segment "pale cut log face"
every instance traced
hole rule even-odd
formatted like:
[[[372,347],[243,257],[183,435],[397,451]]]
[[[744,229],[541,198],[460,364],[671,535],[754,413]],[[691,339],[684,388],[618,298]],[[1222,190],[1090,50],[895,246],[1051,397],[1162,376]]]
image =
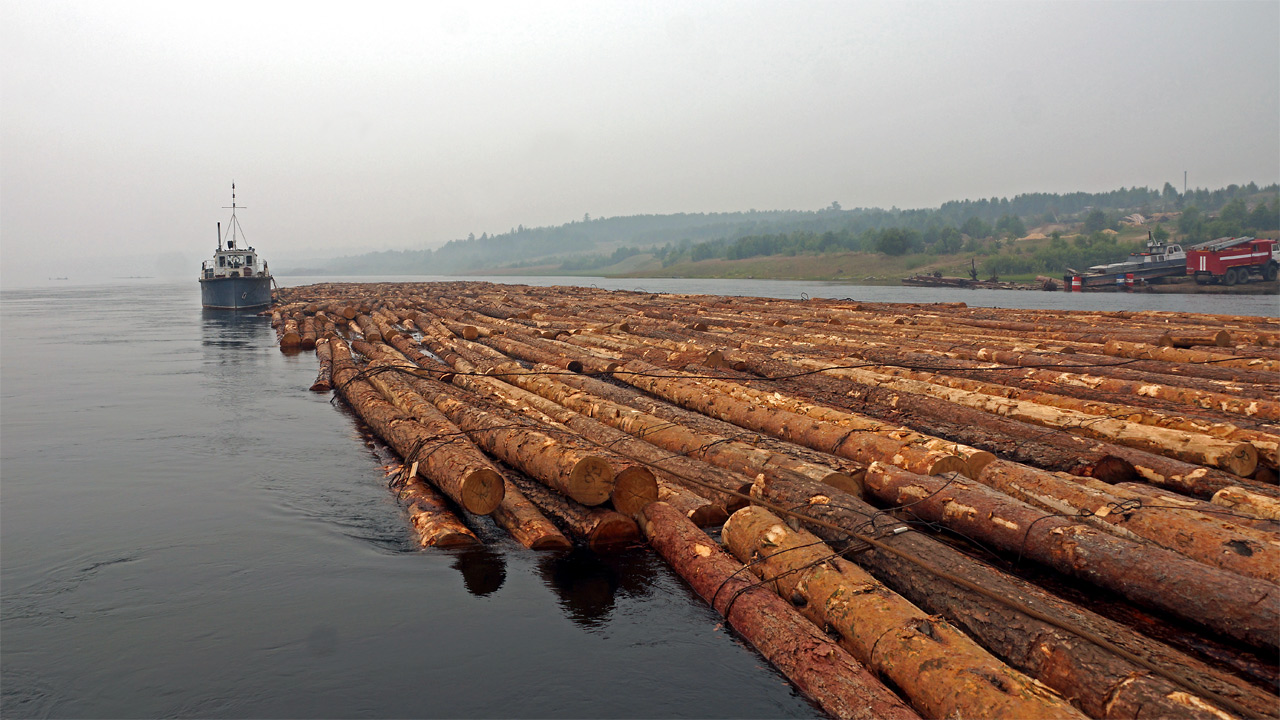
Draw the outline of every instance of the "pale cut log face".
[[[613,487],[614,473],[608,462],[601,458],[588,455],[575,464],[569,475],[570,495],[574,500],[588,506],[599,505],[610,499]]]
[[[475,514],[488,515],[498,508],[502,501],[505,493],[502,477],[494,470],[487,468],[481,468],[469,474],[462,482],[462,492],[466,508]]]

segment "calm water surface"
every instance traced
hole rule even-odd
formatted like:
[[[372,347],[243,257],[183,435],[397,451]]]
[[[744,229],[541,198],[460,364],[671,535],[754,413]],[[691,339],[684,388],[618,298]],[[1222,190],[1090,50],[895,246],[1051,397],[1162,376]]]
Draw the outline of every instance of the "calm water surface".
[[[313,355],[282,356],[266,318],[201,312],[195,282],[5,291],[2,296],[0,479],[0,668],[4,717],[809,717],[819,715],[644,548],[610,557],[529,552],[483,523],[488,551],[480,555],[417,549],[385,481],[380,459],[367,447],[351,417],[308,388],[315,375]]]
[[[353,419],[324,395],[307,392],[316,368],[313,355],[282,356],[265,318],[201,311],[196,284],[139,280],[95,286],[67,286],[0,291],[0,716],[17,717],[815,717],[819,714],[644,548],[604,558],[587,553],[556,555],[526,551],[483,521],[476,527],[488,543],[482,554],[417,549],[384,480],[383,459],[366,442]],[[507,278],[525,284],[577,284],[629,290],[925,302],[961,299],[974,306],[1160,309],[1277,315],[1276,298],[956,291],[766,281],[610,280],[595,278]],[[282,278],[282,284],[303,284],[320,278]]]

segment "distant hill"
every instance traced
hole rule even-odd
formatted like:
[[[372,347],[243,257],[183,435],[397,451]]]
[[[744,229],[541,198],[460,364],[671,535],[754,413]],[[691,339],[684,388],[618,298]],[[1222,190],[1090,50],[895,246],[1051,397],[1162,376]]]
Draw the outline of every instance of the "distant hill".
[[[861,251],[897,255],[921,252],[955,252],[985,238],[1022,237],[1028,226],[1082,222],[1089,232],[1101,227],[1118,227],[1123,216],[1136,212],[1148,216],[1195,206],[1198,213],[1210,213],[1236,202],[1267,224],[1271,215],[1280,214],[1276,184],[1261,189],[1253,182],[1212,191],[1197,189],[1181,195],[1169,182],[1159,191],[1144,187],[1124,188],[1102,193],[1028,193],[1009,198],[951,201],[933,209],[842,208],[838,202],[814,211],[785,210],[626,216],[577,220],[557,226],[526,228],[522,225],[505,233],[453,240],[434,250],[383,251],[307,263],[306,274],[465,274],[483,271],[583,273],[634,269],[641,254],[664,265],[715,258],[736,259],[766,255]]]

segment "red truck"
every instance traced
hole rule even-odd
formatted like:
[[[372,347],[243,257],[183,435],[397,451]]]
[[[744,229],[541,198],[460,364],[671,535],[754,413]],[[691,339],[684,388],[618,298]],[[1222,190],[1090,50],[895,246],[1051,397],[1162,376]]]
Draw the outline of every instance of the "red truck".
[[[1217,281],[1227,285],[1248,282],[1256,278],[1274,282],[1280,269],[1280,240],[1246,237],[1224,237],[1188,248],[1186,260],[1186,274],[1193,276],[1198,285]]]

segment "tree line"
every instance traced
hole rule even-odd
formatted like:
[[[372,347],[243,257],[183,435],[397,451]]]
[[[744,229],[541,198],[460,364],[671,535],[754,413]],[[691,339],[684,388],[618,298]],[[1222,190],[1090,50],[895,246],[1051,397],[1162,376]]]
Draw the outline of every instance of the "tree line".
[[[569,273],[606,267],[642,253],[652,253],[664,266],[713,258],[730,259],[806,253],[871,252],[894,256],[917,253],[946,254],[969,252],[986,255],[997,253],[1007,241],[1027,235],[1027,226],[1082,221],[1085,243],[1055,246],[1035,260],[1001,261],[1030,269],[999,272],[1059,272],[1063,262],[1098,264],[1094,257],[1127,253],[1128,249],[1102,239],[1104,229],[1119,229],[1121,218],[1130,213],[1183,212],[1174,229],[1188,242],[1254,231],[1274,230],[1280,225],[1280,185],[1261,187],[1252,182],[1213,190],[1197,189],[1181,194],[1168,182],[1160,191],[1145,187],[1122,188],[1102,193],[1030,193],[1004,198],[953,201],[928,209],[844,208],[837,202],[814,212],[789,210],[590,217],[557,226],[530,228],[518,226],[505,233],[453,240],[434,250],[387,251],[344,258],[331,262],[327,268],[347,274],[443,274],[498,267],[556,266]],[[1156,231],[1167,236],[1172,230],[1160,226]]]

